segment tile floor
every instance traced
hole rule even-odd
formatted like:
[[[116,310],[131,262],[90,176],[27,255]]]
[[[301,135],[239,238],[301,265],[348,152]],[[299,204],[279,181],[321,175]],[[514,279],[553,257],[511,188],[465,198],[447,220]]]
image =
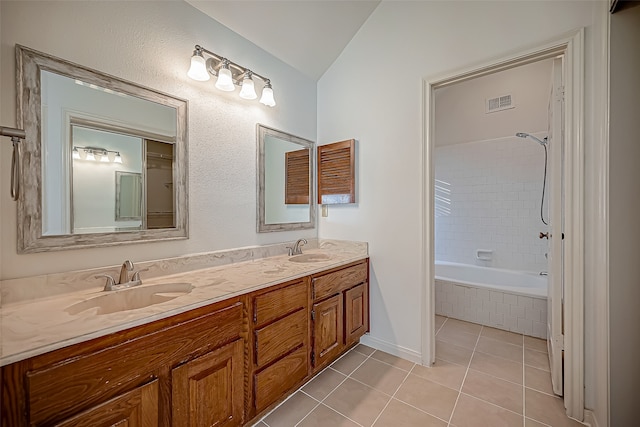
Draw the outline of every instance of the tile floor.
[[[254,426],[259,427],[312,426],[325,427],[354,426],[398,427],[407,426],[501,427],[582,426],[564,415],[562,400],[552,394],[546,343],[542,340],[444,317],[436,316],[436,364],[430,368],[424,367],[363,345],[358,345],[309,382]]]

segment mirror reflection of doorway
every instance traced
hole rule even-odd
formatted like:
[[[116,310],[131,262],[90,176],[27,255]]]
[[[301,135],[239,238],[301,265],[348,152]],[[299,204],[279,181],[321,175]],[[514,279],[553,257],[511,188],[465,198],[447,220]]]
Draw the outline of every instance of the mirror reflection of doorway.
[[[146,228],[150,229],[171,228],[175,227],[175,216],[173,174],[174,145],[152,140],[145,140],[146,176]]]

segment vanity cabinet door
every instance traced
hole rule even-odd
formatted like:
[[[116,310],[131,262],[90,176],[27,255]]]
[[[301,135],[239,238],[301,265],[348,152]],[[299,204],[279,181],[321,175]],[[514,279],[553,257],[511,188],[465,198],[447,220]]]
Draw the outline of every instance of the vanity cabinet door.
[[[342,294],[338,294],[321,302],[314,304],[312,313],[314,340],[314,367],[318,367],[332,360],[339,355],[343,348],[343,301]]]
[[[179,427],[240,426],[243,422],[243,406],[244,392],[243,388],[244,370],[244,339],[239,339],[231,343],[197,358],[173,369],[171,374],[172,386],[172,426]]]
[[[369,317],[368,308],[368,293],[367,284],[363,283],[350,289],[345,292],[345,337],[346,345],[348,346],[358,341],[361,336],[368,330]]]
[[[105,427],[111,426],[146,427],[154,427],[158,426],[158,379],[115,397],[102,404],[98,405],[59,423],[54,424],[57,427],[82,427],[86,426]]]

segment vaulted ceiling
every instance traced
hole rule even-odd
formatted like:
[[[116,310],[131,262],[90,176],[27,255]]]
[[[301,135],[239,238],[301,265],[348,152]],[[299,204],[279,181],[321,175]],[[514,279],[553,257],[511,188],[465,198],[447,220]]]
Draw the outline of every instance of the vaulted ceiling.
[[[185,0],[190,4],[214,19],[314,80],[318,80],[339,55],[378,5],[381,0],[275,0],[217,1]]]

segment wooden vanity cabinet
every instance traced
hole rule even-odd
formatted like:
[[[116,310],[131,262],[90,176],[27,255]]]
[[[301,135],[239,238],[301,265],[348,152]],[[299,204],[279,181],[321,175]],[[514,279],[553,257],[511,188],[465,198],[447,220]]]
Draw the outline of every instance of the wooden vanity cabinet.
[[[309,373],[309,278],[304,278],[282,284],[264,291],[259,291],[250,295],[250,306],[252,310],[250,333],[251,347],[250,353],[251,385],[247,407],[248,419],[260,412],[284,396],[293,388],[304,380]]]
[[[231,423],[220,425],[243,425],[242,395],[244,374],[244,361],[243,304],[236,298],[57,350],[3,367],[2,372],[2,403],[0,418],[2,427],[57,425],[65,426],[80,425],[172,425],[173,405],[183,403],[180,385],[186,373],[189,398],[209,397],[207,404]],[[178,411],[176,421],[189,426],[205,425],[198,417]],[[107,417],[99,423],[82,421],[97,419],[98,414],[114,413],[114,406],[122,414],[113,419]],[[236,397],[229,408],[226,402],[212,402],[212,396]],[[214,407],[222,403],[224,408]]]
[[[358,342],[359,338],[369,329],[368,264],[368,259],[351,265],[312,276],[312,296],[313,304],[311,316],[312,320],[312,340],[313,344],[312,363],[313,372],[317,372],[326,366],[349,347]]]

